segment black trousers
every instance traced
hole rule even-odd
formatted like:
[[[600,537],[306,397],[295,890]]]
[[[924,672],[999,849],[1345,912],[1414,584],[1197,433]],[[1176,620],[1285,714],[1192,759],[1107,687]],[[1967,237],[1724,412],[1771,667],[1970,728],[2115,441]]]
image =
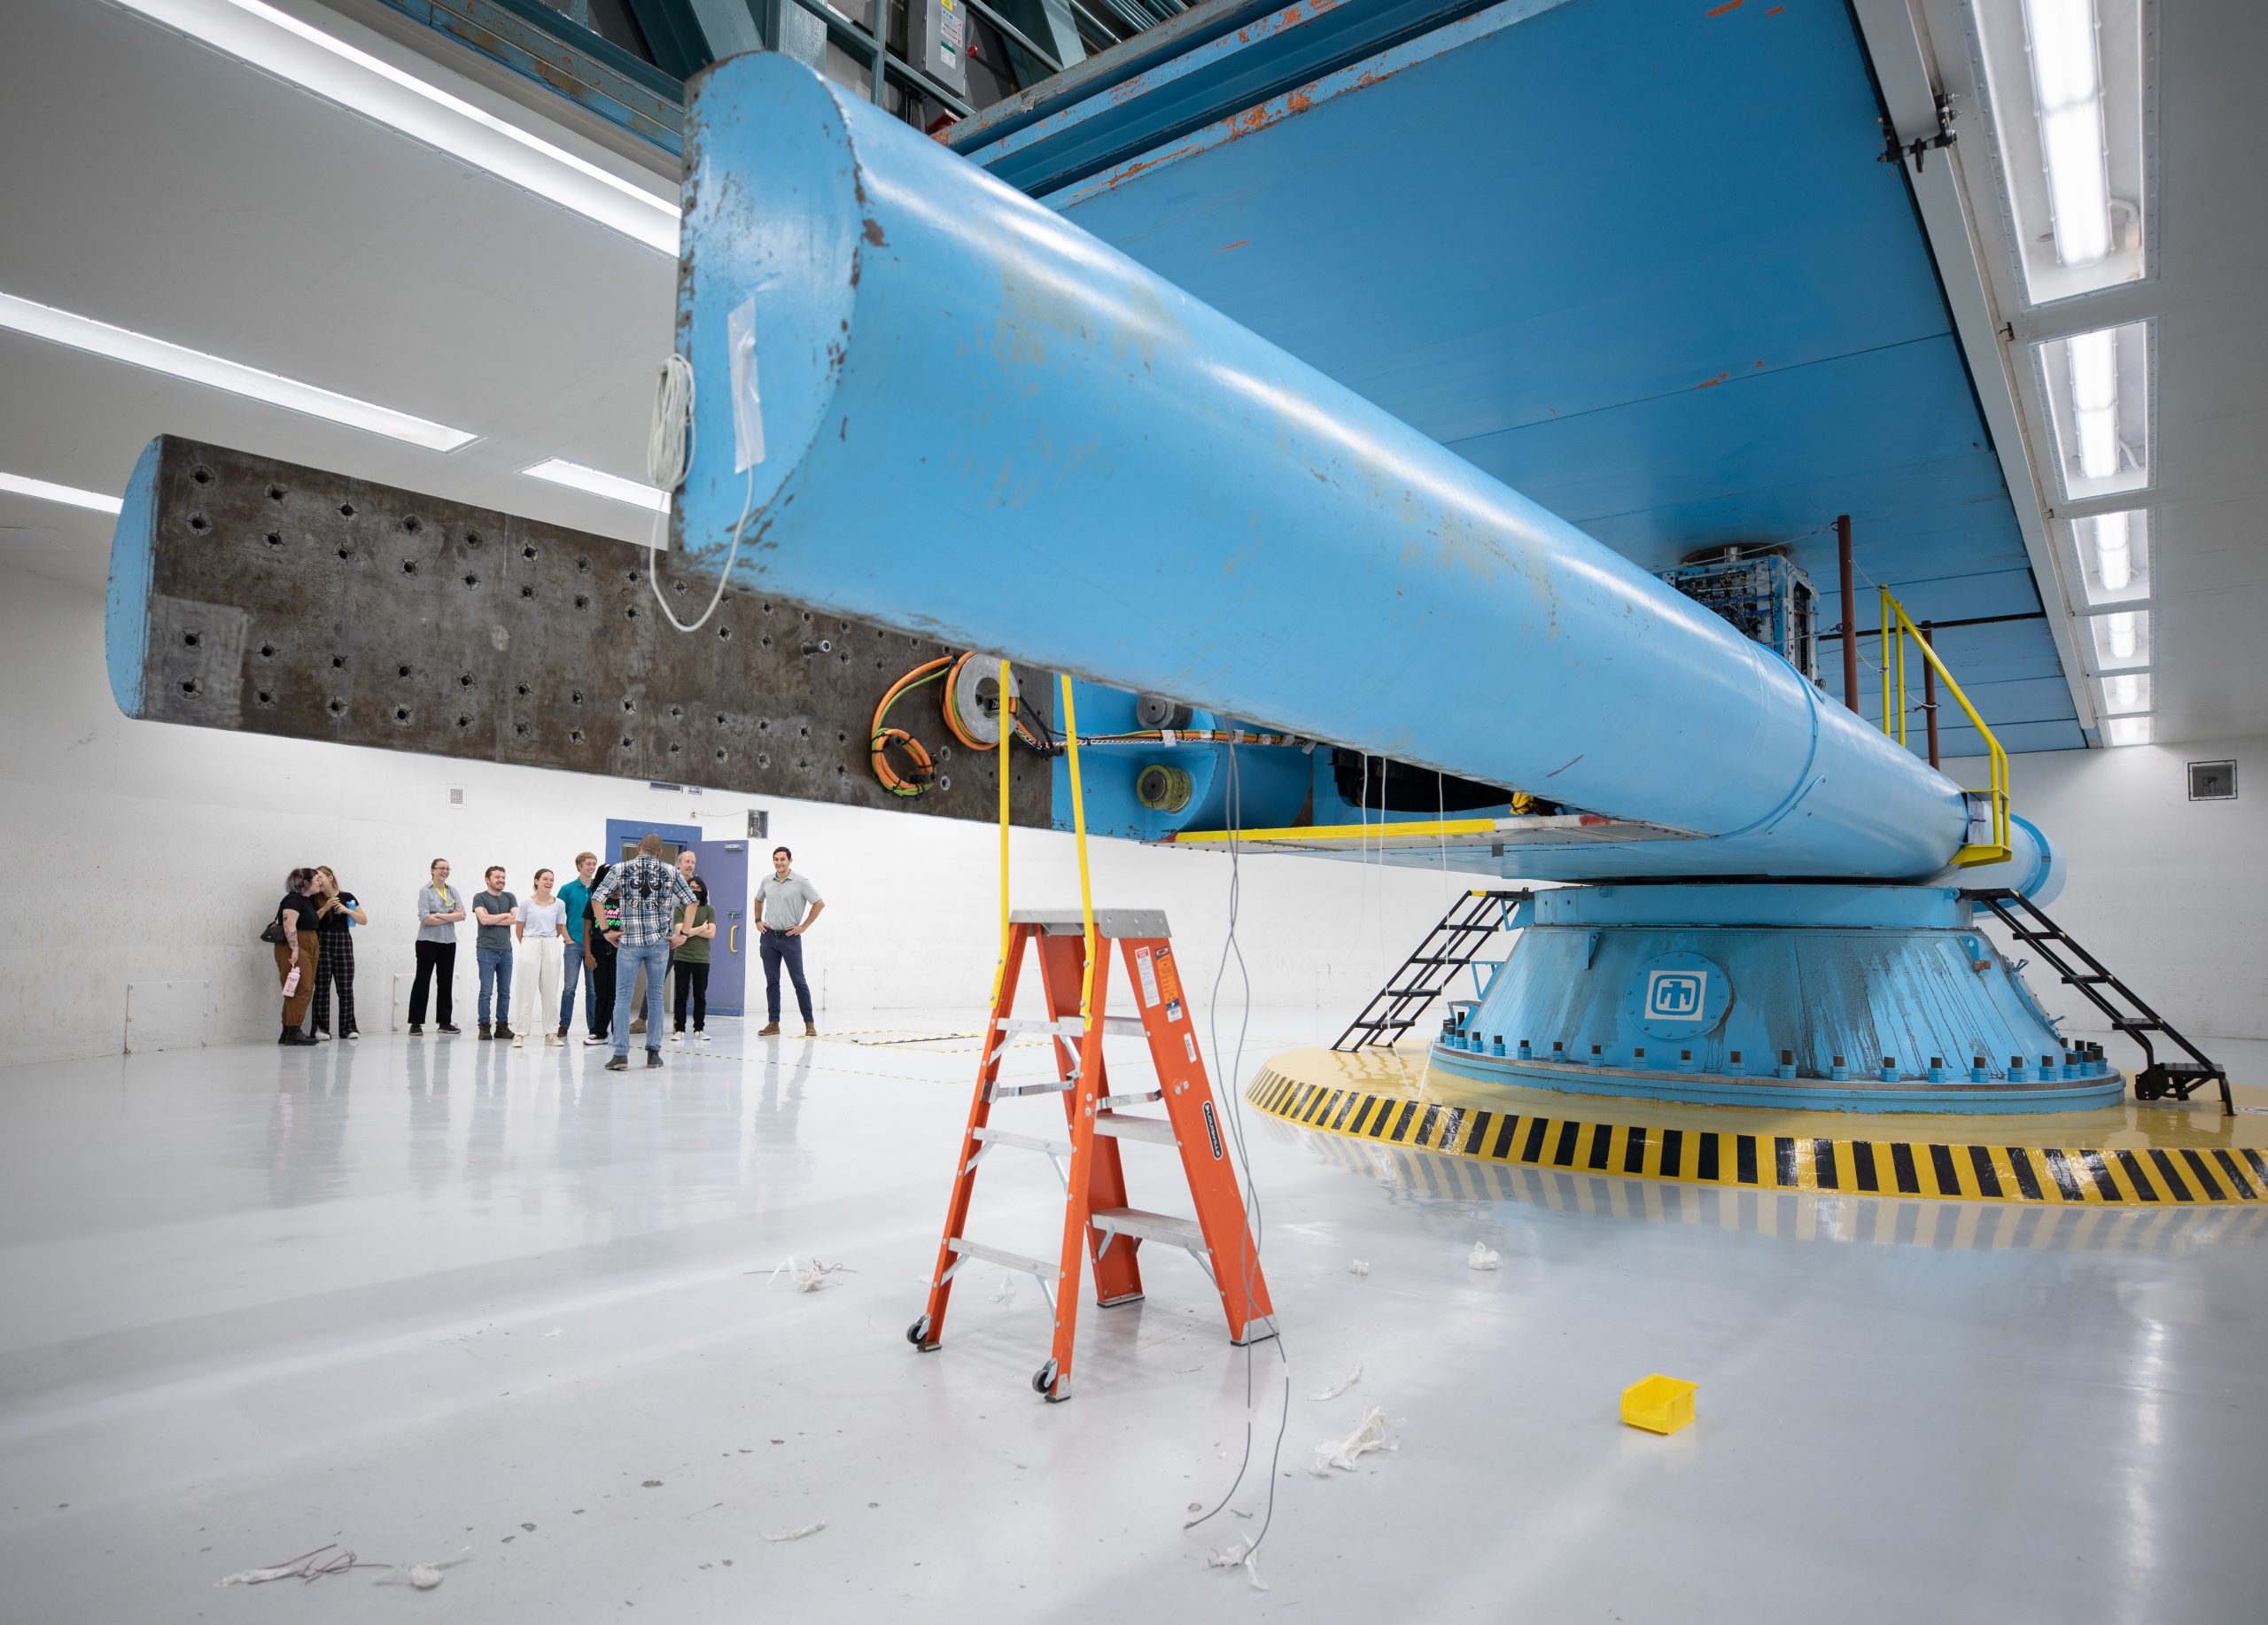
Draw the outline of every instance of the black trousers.
[[[586,968],[595,1002],[595,1014],[590,1025],[591,1037],[600,1038],[610,1037],[615,1000],[617,954],[608,948],[599,947],[593,950],[594,963]]]
[[[346,931],[318,932],[322,950],[314,971],[313,1023],[317,1031],[331,1032],[330,999],[335,988],[338,1005],[338,1036],[359,1031],[354,999],[355,960],[351,934]]]
[[[430,985],[438,978],[438,991],[435,1000],[439,1025],[452,1025],[454,965],[457,949],[454,942],[440,943],[419,940],[415,943],[416,967],[408,1008],[408,1024],[417,1027],[424,1022]]]
[[[706,991],[711,967],[707,961],[672,961],[672,968],[674,978],[673,1030],[682,1033],[686,1029],[688,999],[690,995],[694,1031],[700,1032],[705,1030]]]

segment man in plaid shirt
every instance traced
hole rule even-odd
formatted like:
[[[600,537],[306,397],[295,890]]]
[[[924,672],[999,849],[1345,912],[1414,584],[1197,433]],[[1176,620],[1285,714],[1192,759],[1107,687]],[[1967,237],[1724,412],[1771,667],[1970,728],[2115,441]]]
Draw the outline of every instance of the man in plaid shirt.
[[[698,901],[681,874],[658,856],[664,842],[657,833],[649,832],[641,838],[637,856],[617,865],[592,891],[591,901],[601,912],[610,900],[618,903],[619,919],[604,937],[617,948],[612,1054],[607,1070],[626,1069],[631,1006],[637,969],[642,964],[647,971],[647,1065],[650,1069],[663,1066],[659,1042],[664,1030],[664,990],[672,948],[672,928],[680,908]]]

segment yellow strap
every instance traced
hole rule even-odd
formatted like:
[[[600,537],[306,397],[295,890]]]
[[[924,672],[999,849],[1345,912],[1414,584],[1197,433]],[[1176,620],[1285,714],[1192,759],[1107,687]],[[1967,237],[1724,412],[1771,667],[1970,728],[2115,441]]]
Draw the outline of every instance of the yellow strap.
[[[1010,756],[1011,719],[1014,708],[1010,662],[1003,657],[999,663],[998,682],[1001,708],[998,748],[998,789],[1000,930],[992,990],[992,1006],[997,1009],[1011,945],[1009,837],[1011,766]]]
[[[1079,1012],[1084,1022],[1090,1015],[1097,947],[1097,938],[1091,902],[1089,864],[1072,680],[1068,673],[1059,674],[1075,826],[1075,840],[1079,876],[1084,943],[1084,958]]]

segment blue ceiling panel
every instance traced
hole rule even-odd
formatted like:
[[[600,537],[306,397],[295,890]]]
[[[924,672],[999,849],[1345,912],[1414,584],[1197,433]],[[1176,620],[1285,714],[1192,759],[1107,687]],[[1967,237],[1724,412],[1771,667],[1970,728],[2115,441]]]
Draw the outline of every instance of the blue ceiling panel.
[[[2015,516],[1900,170],[1880,161],[1879,105],[1844,0],[1713,5],[1691,0],[1510,0],[1046,195],[1082,226],[1651,569],[1720,543],[1790,542],[1822,591],[1824,620],[1837,621],[1832,518],[1852,516],[1862,628],[1876,622],[1873,583],[1888,584],[1918,620],[2038,615],[2041,608]],[[2075,748],[2082,743],[2045,622],[2031,618],[1961,630],[1942,646],[1956,675],[2008,706],[2011,748]],[[1122,86],[1114,118],[1139,112]],[[1036,137],[1018,162],[1046,166]]]

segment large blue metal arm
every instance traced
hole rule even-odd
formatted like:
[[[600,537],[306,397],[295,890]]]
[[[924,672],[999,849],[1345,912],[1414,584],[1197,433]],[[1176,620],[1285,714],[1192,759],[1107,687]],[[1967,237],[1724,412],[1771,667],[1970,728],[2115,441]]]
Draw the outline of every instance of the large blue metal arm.
[[[1967,828],[1961,791],[1713,615],[1424,436],[930,141],[781,56],[730,58],[695,79],[690,108],[678,347],[696,369],[696,427],[673,524],[676,545],[714,569],[742,530],[734,575],[741,584],[935,636],[1691,836],[1528,851],[1526,874],[1926,877],[1942,869]],[[1348,289],[1347,320],[1363,320],[1363,291]]]

